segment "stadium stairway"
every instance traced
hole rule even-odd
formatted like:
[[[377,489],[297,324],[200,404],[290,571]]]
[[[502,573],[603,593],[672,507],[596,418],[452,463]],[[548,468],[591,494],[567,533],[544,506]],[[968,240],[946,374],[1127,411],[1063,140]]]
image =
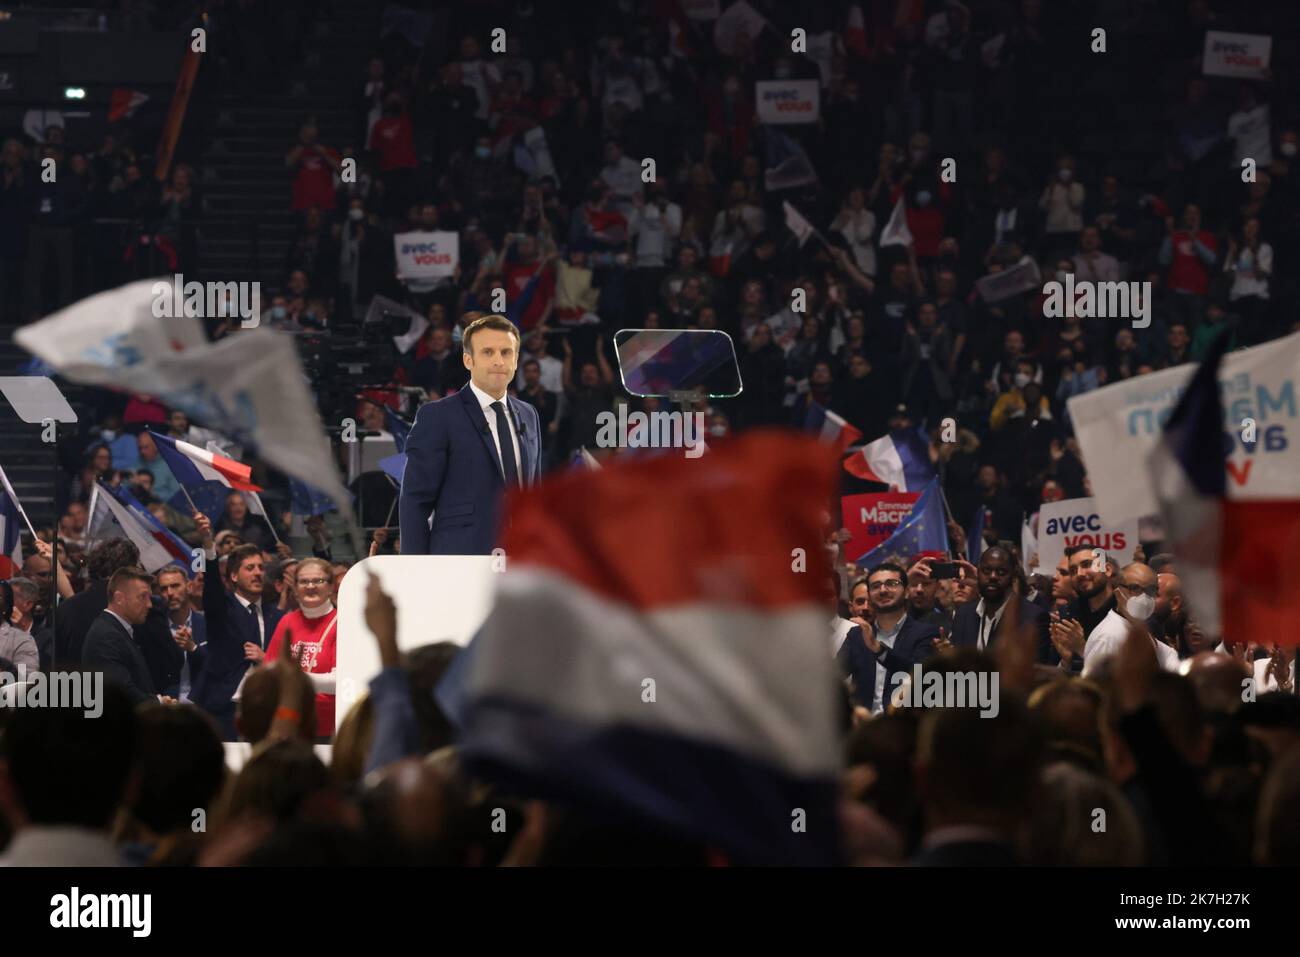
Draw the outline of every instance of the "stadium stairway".
[[[290,70],[287,90],[257,97],[219,92],[213,101],[217,116],[200,164],[204,221],[198,232],[198,267],[203,281],[261,281],[264,292],[285,282],[284,264],[299,222],[290,209],[292,175],[283,162],[305,117],[315,116],[320,132],[319,141],[342,152],[349,145],[361,149],[354,123],[366,61],[379,38],[379,5],[343,3],[337,9],[321,12],[304,38],[301,61]]]

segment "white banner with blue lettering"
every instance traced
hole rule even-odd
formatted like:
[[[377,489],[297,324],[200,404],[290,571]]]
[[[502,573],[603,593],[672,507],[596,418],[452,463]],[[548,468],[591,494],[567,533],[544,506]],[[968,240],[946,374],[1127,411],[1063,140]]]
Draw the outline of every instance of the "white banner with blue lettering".
[[[1300,483],[1296,388],[1300,373],[1300,332],[1225,356],[1219,375],[1224,418],[1223,442],[1228,450],[1228,497],[1232,499],[1295,499]],[[1191,363],[1131,379],[1071,398],[1068,407],[1101,516],[1111,523],[1158,513],[1159,509],[1146,470],[1146,460],[1196,367]]]

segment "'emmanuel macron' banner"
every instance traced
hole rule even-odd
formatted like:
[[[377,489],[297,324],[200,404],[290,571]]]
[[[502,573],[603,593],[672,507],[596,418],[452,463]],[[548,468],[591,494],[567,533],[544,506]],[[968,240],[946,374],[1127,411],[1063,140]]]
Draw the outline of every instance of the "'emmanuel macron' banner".
[[[1138,519],[1134,518],[1115,523],[1106,523],[1098,512],[1095,498],[1088,497],[1063,500],[1042,505],[1038,517],[1037,539],[1038,545],[1038,572],[1049,573],[1056,567],[1064,553],[1065,548],[1073,546],[1087,546],[1113,553],[1118,566],[1122,567],[1130,562],[1133,551],[1138,543]]]
[[[756,81],[755,98],[758,120],[764,124],[816,123],[820,115],[819,83],[814,79],[800,80],[784,80]]]
[[[920,497],[921,492],[881,492],[845,496],[841,497],[842,527],[850,533],[845,555],[864,555],[887,540],[910,515],[914,504]]]
[[[1300,431],[1297,426],[1297,382],[1300,378],[1300,333],[1226,355],[1218,375],[1224,418],[1222,439],[1227,457],[1227,498],[1260,500],[1294,498],[1300,467]],[[1197,367],[1190,363],[1145,375],[1070,398],[1067,404],[1100,513],[1109,523],[1159,513],[1159,504],[1141,466],[1160,439],[1161,431]]]
[[[396,275],[399,280],[434,280],[452,277],[459,262],[459,236],[457,232],[441,231],[413,231],[394,235],[394,246],[396,261]]]

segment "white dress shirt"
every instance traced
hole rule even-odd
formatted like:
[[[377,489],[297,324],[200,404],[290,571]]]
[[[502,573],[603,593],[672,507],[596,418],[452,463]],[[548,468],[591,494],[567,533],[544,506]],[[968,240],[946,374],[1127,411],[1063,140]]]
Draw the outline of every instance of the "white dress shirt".
[[[259,635],[259,644],[265,651],[266,647],[265,622],[261,602],[254,603],[247,600],[237,593],[235,593],[235,597],[242,607],[246,610],[252,605],[256,604],[259,610],[259,612],[256,617]]]
[[[981,597],[976,606],[976,611],[979,618],[979,628],[976,647],[980,650],[986,650],[996,634],[996,630],[1009,602],[1015,595],[1008,594],[996,612],[986,618],[986,601]]]
[[[497,424],[496,413],[491,407],[494,402],[500,401],[504,409],[514,451],[516,465],[521,484],[524,480],[524,470],[520,450],[520,446],[513,411],[509,406],[508,395],[499,400],[494,399],[470,381],[470,388],[478,401],[491,433],[498,456],[498,464],[502,463],[500,438],[497,433]]]
[[[1130,622],[1112,608],[1086,639],[1084,647],[1082,677],[1089,677],[1096,669],[1100,661],[1115,653],[1128,634]],[[1159,666],[1165,671],[1177,671],[1179,667],[1179,660],[1177,652],[1167,644],[1152,638]]]
[[[182,667],[180,673],[178,693],[178,701],[184,703],[190,700],[189,696],[192,689],[192,679],[189,662],[189,652],[183,652]],[[187,619],[182,624],[177,624],[169,619],[169,626],[170,632],[174,636],[181,627],[191,627],[191,640],[193,640],[192,628],[193,614],[192,608],[188,613]]]
[[[882,660],[877,656],[876,663],[876,677],[871,710],[873,714],[882,714],[884,709],[884,697],[887,692],[888,672]],[[898,620],[893,629],[886,631],[877,626],[875,630],[875,636],[878,641],[892,650],[897,637],[908,617],[905,612]]]
[[[1257,695],[1280,690],[1277,681],[1269,672],[1270,658],[1266,657],[1254,660],[1252,664],[1253,668],[1255,684],[1255,691]],[[1296,663],[1293,659],[1289,666],[1289,675],[1292,688],[1294,689],[1295,685]]]

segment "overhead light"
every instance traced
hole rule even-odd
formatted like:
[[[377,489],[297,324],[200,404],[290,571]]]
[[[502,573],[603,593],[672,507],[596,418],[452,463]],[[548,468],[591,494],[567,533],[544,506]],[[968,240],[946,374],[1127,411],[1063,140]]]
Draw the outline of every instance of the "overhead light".
[[[65,99],[74,100],[85,99],[85,92],[84,88],[74,87],[69,87],[64,90]]]

